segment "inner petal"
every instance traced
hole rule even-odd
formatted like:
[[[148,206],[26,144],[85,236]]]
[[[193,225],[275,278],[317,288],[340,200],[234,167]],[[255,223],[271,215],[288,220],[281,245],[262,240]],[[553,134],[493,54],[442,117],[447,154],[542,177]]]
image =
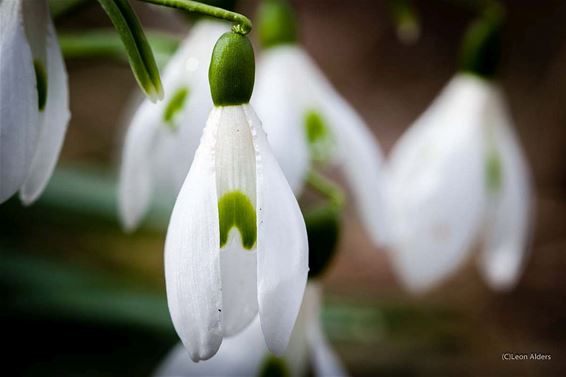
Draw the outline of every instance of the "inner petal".
[[[257,235],[256,212],[256,175],[255,152],[251,132],[244,112],[240,106],[222,107],[222,114],[217,132],[216,155],[216,175],[220,229],[220,248],[225,247],[233,242],[239,242],[242,248],[248,250],[255,249]]]

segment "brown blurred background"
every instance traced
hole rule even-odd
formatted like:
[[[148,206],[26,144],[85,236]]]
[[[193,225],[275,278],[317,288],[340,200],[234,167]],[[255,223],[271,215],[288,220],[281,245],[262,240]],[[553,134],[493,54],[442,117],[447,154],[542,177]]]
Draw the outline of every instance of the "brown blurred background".
[[[532,254],[518,286],[511,293],[497,294],[488,289],[476,270],[473,260],[451,280],[429,294],[417,297],[407,294],[395,279],[386,252],[372,247],[351,207],[347,210],[339,253],[327,277],[324,322],[330,339],[352,375],[566,376],[566,218],[566,1],[504,1],[507,9],[500,82],[506,93],[518,133],[531,165],[536,186],[536,225]],[[386,152],[455,73],[460,37],[476,13],[471,1],[435,0],[415,2],[421,22],[421,37],[414,46],[400,43],[386,2],[365,0],[291,0],[299,17],[303,44],[339,91],[359,110]],[[4,231],[3,247],[31,249],[32,255],[40,244],[63,261],[73,258],[80,264],[109,273],[127,271],[130,284],[151,287],[157,296],[162,290],[162,250],[164,231],[158,230],[143,231],[133,236],[123,235],[115,223],[95,227],[76,214],[49,215],[50,203],[26,211],[13,202],[8,211],[12,227]],[[67,61],[70,80],[72,118],[61,158],[60,166],[115,173],[121,133],[118,125],[126,105],[138,89],[127,65],[113,60],[73,59]],[[134,2],[145,27],[183,35],[188,29],[184,18],[175,11],[160,12],[154,7]],[[58,31],[111,25],[93,1],[57,22]],[[536,352],[552,354],[552,361],[501,361],[502,352]],[[238,9],[250,16],[255,13],[256,1],[242,0]],[[153,357],[158,360],[170,343],[164,342]]]

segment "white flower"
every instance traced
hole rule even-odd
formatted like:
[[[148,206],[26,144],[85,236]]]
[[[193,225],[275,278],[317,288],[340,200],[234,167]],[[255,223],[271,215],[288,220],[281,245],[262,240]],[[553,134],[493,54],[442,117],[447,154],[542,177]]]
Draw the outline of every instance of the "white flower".
[[[393,150],[389,166],[393,261],[401,279],[412,290],[421,291],[432,287],[455,272],[467,260],[475,244],[480,245],[479,265],[482,273],[494,289],[511,288],[517,281],[523,266],[529,237],[531,209],[531,183],[526,161],[513,130],[502,93],[496,84],[472,75],[458,74],[447,86],[431,106],[404,135]]]
[[[319,284],[310,282],[307,286],[303,302],[287,350],[281,359],[277,359],[267,350],[262,334],[258,317],[241,333],[224,341],[216,357],[208,361],[196,364],[192,362],[183,346],[179,345],[172,350],[155,373],[155,377],[214,376],[261,376],[267,367],[279,367],[285,370],[292,376],[308,376],[308,368],[312,366],[314,376],[325,377],[330,376],[334,377],[347,376],[346,372],[325,338],[320,321],[321,291]]]
[[[19,191],[22,202],[29,204],[36,200],[45,188],[57,162],[70,116],[69,107],[67,76],[64,64],[53,23],[49,14],[48,4],[46,0],[25,1],[21,0],[0,1],[0,204]]]
[[[215,41],[230,28],[225,22],[202,19],[195,24],[189,35],[167,65],[163,74],[164,100],[153,104],[149,99],[145,99],[134,115],[127,133],[123,149],[119,185],[119,208],[122,221],[127,230],[132,230],[136,228],[149,206],[154,193],[165,194],[173,198],[177,195],[190,167],[204,125],[212,105],[208,83],[208,67]]]
[[[194,361],[207,359],[214,355],[220,346],[223,337],[235,334],[249,324],[258,312],[267,347],[277,355],[284,352],[298,312],[306,283],[308,268],[308,246],[304,220],[295,198],[271,151],[259,121],[249,103],[240,105],[213,107],[190,170],[177,199],[169,226],[165,248],[165,267],[168,302],[174,326]]]
[[[272,147],[291,186],[297,195],[301,193],[306,175],[313,163],[333,161],[339,163],[354,194],[354,200],[366,229],[375,243],[380,244],[386,240],[386,215],[381,167],[383,158],[382,153],[373,136],[361,118],[349,104],[338,94],[302,48],[296,45],[284,44],[269,48],[263,54],[258,64],[256,87],[252,101],[265,125]]]

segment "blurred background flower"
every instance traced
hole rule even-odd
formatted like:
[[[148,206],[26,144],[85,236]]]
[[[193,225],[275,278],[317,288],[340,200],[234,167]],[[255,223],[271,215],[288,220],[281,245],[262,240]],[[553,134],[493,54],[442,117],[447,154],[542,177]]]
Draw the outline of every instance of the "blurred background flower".
[[[0,206],[0,289],[2,293],[1,315],[9,348],[4,357],[4,374],[32,376],[149,376],[178,341],[169,318],[164,294],[163,261],[164,233],[174,198],[158,196],[135,235],[124,235],[117,219],[117,155],[123,140],[117,125],[131,95],[138,90],[120,47],[105,34],[104,49],[86,58],[74,50],[69,32],[91,28],[112,28],[107,17],[94,1],[80,2],[71,13],[53,12],[69,75],[72,116],[59,165],[43,196],[32,206],[24,209],[16,198]],[[342,237],[336,259],[324,279],[325,295],[321,321],[331,345],[351,375],[501,375],[564,376],[566,361],[561,357],[566,333],[564,308],[566,255],[565,223],[566,199],[565,155],[566,49],[566,3],[556,0],[537,3],[523,0],[503,2],[506,8],[500,81],[532,171],[537,203],[532,254],[520,281],[511,293],[493,293],[483,282],[471,259],[453,277],[424,296],[411,296],[401,287],[392,271],[388,255],[375,250],[350,203],[344,215]],[[379,139],[386,156],[404,131],[427,107],[456,71],[460,39],[477,12],[473,1],[440,0],[414,4],[420,20],[419,42],[408,46],[399,42],[393,17],[386,1],[340,0],[291,0],[299,18],[302,44],[339,92],[356,108]],[[185,18],[176,11],[156,11],[156,7],[132,2],[142,21],[158,61],[169,55],[188,30]],[[502,362],[502,352],[538,352],[552,354],[551,362]],[[257,1],[242,0],[238,9],[249,16],[255,14]]]

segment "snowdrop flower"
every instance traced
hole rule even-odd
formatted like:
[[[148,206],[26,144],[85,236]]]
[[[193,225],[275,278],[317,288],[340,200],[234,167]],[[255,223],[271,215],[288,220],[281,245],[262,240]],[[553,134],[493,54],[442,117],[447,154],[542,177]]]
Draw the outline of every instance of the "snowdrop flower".
[[[25,1],[21,0],[0,1],[0,204],[18,192],[23,203],[30,204],[38,198],[44,189],[55,167],[62,145],[70,116],[67,79],[67,75],[53,23],[49,14],[48,2],[44,0]]]
[[[230,29],[226,22],[203,18],[194,25],[189,35],[167,65],[163,73],[164,92],[164,100],[156,103],[146,98],[132,117],[130,126],[126,135],[122,157],[119,185],[119,209],[122,222],[127,230],[132,230],[136,228],[149,206],[154,193],[167,194],[174,198],[178,193],[192,161],[201,134],[209,112],[212,107],[207,72],[214,44],[223,33]]]
[[[346,371],[326,340],[320,321],[321,295],[322,290],[318,282],[309,282],[306,289],[303,302],[286,353],[279,359],[268,351],[263,338],[258,317],[241,333],[224,341],[216,357],[203,363],[193,363],[182,345],[175,347],[169,354],[158,369],[155,377],[211,376],[264,376],[271,375],[294,376],[304,376],[309,375],[309,367],[312,367],[312,375],[323,377],[330,376],[334,377],[347,376]]]
[[[214,48],[209,73],[210,86],[214,105],[209,117],[191,167],[179,194],[170,220],[165,247],[165,269],[168,303],[174,326],[193,361],[208,359],[216,353],[224,336],[234,335],[247,326],[258,313],[262,331],[268,348],[277,355],[285,351],[302,299],[308,272],[308,246],[304,221],[295,198],[270,148],[260,122],[253,109],[248,103],[253,89],[255,68],[253,50],[248,38],[234,32],[223,34]]]
[[[386,239],[385,204],[383,196],[382,153],[373,136],[360,116],[336,91],[301,46],[296,43],[296,24],[290,9],[279,0],[265,0],[258,16],[261,43],[266,48],[258,64],[257,83],[253,101],[259,115],[264,121],[266,131],[270,137],[270,143],[294,192],[299,195],[303,188],[307,173],[314,164],[337,163],[342,169],[354,194],[354,200],[366,229],[374,242],[380,245]]]
[[[531,211],[531,182],[526,160],[513,129],[501,89],[491,78],[494,70],[493,47],[494,39],[489,28],[485,30],[485,24],[479,24],[484,32],[477,34],[477,25],[472,30],[472,35],[483,39],[473,38],[476,53],[468,54],[472,59],[467,59],[462,72],[456,75],[429,108],[410,128],[393,149],[389,164],[393,261],[402,281],[412,290],[421,291],[431,288],[455,272],[468,258],[475,244],[480,247],[479,268],[493,289],[508,289],[516,283],[524,264],[529,236]],[[479,54],[483,51],[490,51],[485,60]]]

